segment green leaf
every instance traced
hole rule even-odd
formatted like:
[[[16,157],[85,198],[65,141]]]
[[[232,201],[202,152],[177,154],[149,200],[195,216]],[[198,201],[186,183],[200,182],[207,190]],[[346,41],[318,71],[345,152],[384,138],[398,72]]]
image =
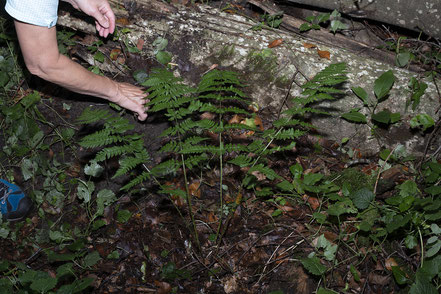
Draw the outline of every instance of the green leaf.
[[[87,175],[95,177],[99,177],[102,173],[104,170],[104,168],[95,161],[91,161],[90,164],[87,164],[84,169],[84,173]]]
[[[164,38],[160,37],[156,38],[152,44],[152,45],[155,49],[155,52],[161,51],[165,49],[166,48],[168,44],[168,40]]]
[[[81,199],[86,203],[90,202],[92,194],[95,188],[95,187],[94,183],[89,181],[87,182],[85,182],[81,180],[79,180],[79,183],[77,189],[77,197]]]
[[[367,188],[362,188],[351,195],[352,200],[354,204],[358,209],[363,210],[369,207],[370,204],[375,197],[374,193],[370,190]]]
[[[378,79],[375,80],[374,85],[374,92],[376,96],[378,101],[381,101],[388,94],[392,87],[395,81],[395,77],[392,71],[390,70],[381,75]]]
[[[406,276],[405,272],[398,266],[392,266],[392,272],[394,276],[395,280],[399,285],[403,285],[407,283],[409,281]]]
[[[109,254],[108,253],[107,259],[118,259],[120,256],[119,252],[116,250],[114,250],[114,251]]]
[[[367,123],[367,120],[365,115],[357,111],[350,111],[350,112],[342,114],[341,117],[351,122],[362,123]]]
[[[156,58],[158,62],[164,65],[166,65],[171,62],[172,58],[172,55],[168,52],[164,51],[160,51],[156,54]]]
[[[121,223],[126,223],[130,218],[132,214],[131,213],[129,210],[119,210],[117,214],[117,221]]]
[[[417,280],[411,287],[409,293],[410,294],[438,294],[438,292],[435,286],[429,281],[424,280],[422,281]]]
[[[441,240],[437,240],[437,242],[429,248],[426,252],[426,257],[429,258],[436,255],[440,250],[441,248]]]
[[[415,236],[411,235],[407,235],[405,239],[405,244],[408,249],[412,249],[416,247],[418,244],[418,242]]]
[[[100,216],[103,215],[105,206],[108,206],[117,200],[114,192],[108,189],[102,189],[104,190],[100,190],[97,195],[97,210],[96,215]]]
[[[303,181],[305,185],[313,185],[320,181],[324,176],[323,174],[315,173],[304,174],[304,179]]]
[[[392,113],[388,110],[384,110],[382,111],[381,111],[372,115],[372,120],[373,120],[380,123],[389,124],[391,121],[391,115]]]
[[[418,114],[410,120],[410,124],[411,128],[417,128],[422,127],[423,131],[425,131],[429,128],[433,126],[434,126],[435,122],[433,118],[430,115],[426,114]]]
[[[369,106],[368,94],[367,93],[363,88],[359,87],[353,87],[352,90],[357,97],[362,100],[364,106]]]
[[[397,66],[402,67],[406,66],[409,63],[411,56],[410,52],[404,52],[397,54],[396,58],[396,62]]]
[[[50,277],[46,272],[47,276],[48,277],[39,277],[34,280],[31,285],[31,289],[41,293],[43,293],[47,292],[55,287],[57,283],[57,280],[58,279]]]
[[[56,271],[57,273],[57,278],[59,279],[64,276],[69,275],[74,275],[75,273],[75,271],[73,269],[73,263],[65,263],[58,267]]]
[[[327,267],[321,264],[319,258],[314,256],[314,257],[305,258],[301,259],[302,264],[311,274],[319,276],[324,274],[326,272],[327,268]]]
[[[90,267],[94,266],[97,262],[101,260],[101,258],[98,252],[97,251],[93,251],[93,252],[86,255],[83,261],[84,268],[85,267]]]
[[[102,52],[98,51],[97,51],[94,56],[94,60],[99,61],[97,62],[103,63],[105,59],[105,55]]]

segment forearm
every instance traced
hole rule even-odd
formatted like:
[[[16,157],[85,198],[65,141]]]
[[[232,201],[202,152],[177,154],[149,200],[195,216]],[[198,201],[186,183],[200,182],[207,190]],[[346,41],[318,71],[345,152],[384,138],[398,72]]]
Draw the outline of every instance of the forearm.
[[[56,60],[45,66],[31,71],[35,74],[44,79],[66,88],[74,92],[99,97],[112,101],[112,98],[117,96],[117,84],[109,78],[97,75],[87,70],[64,55],[59,54]]]

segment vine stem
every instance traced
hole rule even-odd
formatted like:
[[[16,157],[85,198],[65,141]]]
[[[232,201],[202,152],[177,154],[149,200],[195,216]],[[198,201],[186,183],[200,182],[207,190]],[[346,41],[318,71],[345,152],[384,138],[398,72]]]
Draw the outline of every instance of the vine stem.
[[[219,185],[220,205],[220,213],[218,227],[216,234],[216,241],[220,241],[216,244],[220,245],[222,238],[222,234],[220,234],[222,226],[223,213],[224,209],[223,185],[223,147],[222,134],[223,133],[219,134],[219,154],[220,174]],[[222,121],[220,121],[221,126],[221,130],[223,128]],[[221,238],[218,237],[220,236]]]

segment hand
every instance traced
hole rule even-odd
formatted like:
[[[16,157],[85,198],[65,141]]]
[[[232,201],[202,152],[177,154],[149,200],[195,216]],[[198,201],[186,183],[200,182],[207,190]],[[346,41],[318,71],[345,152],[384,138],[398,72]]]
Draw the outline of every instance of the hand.
[[[100,36],[105,37],[114,32],[115,26],[115,16],[107,0],[64,0],[70,3],[73,7],[80,10],[90,16],[95,17],[96,28]]]
[[[116,96],[109,99],[110,101],[115,103],[122,107],[127,109],[133,111],[137,117],[140,121],[144,121],[147,117],[145,104],[149,101],[146,97],[147,94],[140,88],[130,84],[124,83],[120,83],[116,82],[117,86],[117,91]]]

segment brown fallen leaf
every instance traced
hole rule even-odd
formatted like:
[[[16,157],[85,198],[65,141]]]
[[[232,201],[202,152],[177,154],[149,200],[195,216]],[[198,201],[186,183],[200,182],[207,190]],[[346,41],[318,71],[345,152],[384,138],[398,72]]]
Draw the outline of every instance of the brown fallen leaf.
[[[320,58],[324,58],[330,60],[330,52],[328,51],[324,51],[317,49],[317,52],[320,57]]]
[[[259,127],[259,128],[262,132],[264,129],[262,121],[260,117],[256,115],[255,118],[254,122],[257,127]]]
[[[262,173],[259,171],[256,170],[250,173],[255,176],[258,179],[256,180],[262,181],[266,179],[266,176]]]
[[[136,47],[137,47],[137,49],[141,51],[145,42],[144,40],[140,38],[141,39],[138,39]]]
[[[273,48],[279,46],[283,43],[283,39],[277,39],[273,40],[273,41],[269,43],[268,48]]]
[[[303,43],[303,46],[308,49],[312,48],[316,48],[316,45],[314,44],[308,43],[304,42],[306,43]]]
[[[389,269],[387,270],[392,271],[392,267],[395,266],[399,266],[397,262],[396,262],[394,258],[391,257],[391,258],[386,259],[385,264],[386,269]]]
[[[110,56],[111,60],[115,61],[121,53],[121,50],[117,48],[113,49],[112,49],[110,53]]]
[[[237,124],[242,123],[240,122],[244,119],[243,118],[236,114],[227,122],[230,124]]]
[[[116,24],[123,25],[121,26],[126,26],[130,24],[129,20],[126,18],[117,18],[116,20]]]
[[[199,198],[201,197],[201,190],[199,189],[200,187],[200,181],[196,180],[190,184],[188,188],[191,195],[196,197]]]
[[[205,112],[200,115],[200,119],[213,120],[215,118],[215,114],[210,112]]]
[[[319,206],[320,208],[320,203],[318,199],[315,197],[309,197],[308,195],[304,194],[302,197],[304,201],[307,201],[310,205],[313,210],[316,210]]]

